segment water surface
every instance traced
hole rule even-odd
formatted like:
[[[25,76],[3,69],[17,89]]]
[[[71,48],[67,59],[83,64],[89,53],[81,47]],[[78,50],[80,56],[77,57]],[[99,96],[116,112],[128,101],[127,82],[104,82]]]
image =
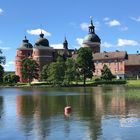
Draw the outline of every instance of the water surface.
[[[79,88],[49,88],[43,89],[39,88],[31,89],[1,88],[0,91],[0,140],[66,140],[128,140],[139,140],[140,138],[140,88],[135,89],[121,86],[108,86],[106,87],[101,87]],[[72,107],[72,113],[65,115],[64,112],[64,108],[69,105]]]

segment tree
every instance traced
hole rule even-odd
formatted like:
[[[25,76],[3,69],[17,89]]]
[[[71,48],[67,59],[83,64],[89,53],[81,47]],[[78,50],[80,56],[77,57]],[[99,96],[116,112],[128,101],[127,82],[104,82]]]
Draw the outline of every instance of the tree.
[[[83,47],[79,49],[78,52],[77,58],[77,62],[80,72],[81,75],[83,75],[83,81],[84,79],[83,83],[85,87],[85,85],[86,78],[92,78],[94,70],[95,70],[95,68],[93,60],[92,51],[91,49],[87,47],[88,48],[83,48]]]
[[[63,60],[64,59],[58,58],[56,62],[52,62],[48,67],[48,81],[52,83],[54,85],[61,85],[63,83],[65,72],[65,64]]]
[[[47,81],[48,75],[47,73],[48,65],[44,65],[41,72],[41,80],[46,81]]]
[[[36,64],[36,61],[28,58],[26,58],[22,60],[21,64],[21,68],[22,78],[28,81],[29,84],[31,84],[31,81],[34,79],[38,79],[39,77],[39,72],[38,74],[39,70],[39,66],[37,62]]]
[[[67,85],[68,83],[68,85],[73,81],[75,80],[76,76],[76,64],[74,59],[70,58],[69,57],[66,61],[65,66],[66,64],[65,76],[64,80]]]
[[[101,79],[106,80],[111,80],[116,77],[111,73],[111,72],[107,65],[104,65],[102,70],[101,71]]]
[[[10,74],[6,74],[3,78],[3,82],[6,83],[11,83],[11,75]]]
[[[0,48],[0,64],[5,64],[6,60],[5,56],[2,56],[2,50]]]
[[[20,81],[20,77],[18,75],[12,74],[11,75],[11,79],[12,83],[18,83]]]
[[[11,83],[15,84],[15,83],[19,82],[20,78],[18,75],[12,74],[6,74],[3,78],[4,83],[10,83],[11,85]]]
[[[2,83],[3,82],[4,70],[3,66],[0,65],[0,83]]]

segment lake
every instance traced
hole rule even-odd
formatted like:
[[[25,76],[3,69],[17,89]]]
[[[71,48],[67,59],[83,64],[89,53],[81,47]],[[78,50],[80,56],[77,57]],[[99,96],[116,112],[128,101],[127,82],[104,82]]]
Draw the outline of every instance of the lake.
[[[122,86],[104,86],[100,87],[93,87],[81,88],[77,87],[73,88],[28,88],[0,88],[0,140],[66,140],[131,140],[140,140],[140,88],[133,88]],[[72,111],[68,112],[64,112],[64,108],[71,105]]]

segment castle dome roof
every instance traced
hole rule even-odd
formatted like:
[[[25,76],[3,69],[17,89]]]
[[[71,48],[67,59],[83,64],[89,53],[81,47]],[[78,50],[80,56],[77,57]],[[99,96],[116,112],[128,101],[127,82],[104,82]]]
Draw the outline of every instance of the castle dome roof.
[[[49,42],[45,37],[44,39],[44,34],[42,32],[40,35],[40,38],[38,39],[37,40],[35,43],[36,46],[42,46],[49,47]]]
[[[29,42],[29,41],[26,37],[25,35],[25,38],[19,46],[19,49],[22,49],[33,48],[32,44],[30,43]]]
[[[101,38],[97,37],[99,36],[94,33],[89,33],[89,34],[85,36],[83,43],[86,42],[93,42],[94,43],[95,42],[100,43],[101,40],[99,39]]]
[[[88,35],[86,35],[83,41],[83,43],[88,43],[86,42],[95,43],[100,43],[101,41],[99,37],[97,37],[99,36],[95,34],[95,30],[93,29],[96,27],[94,27],[92,19],[91,18],[91,22],[88,28],[89,28],[89,32]]]

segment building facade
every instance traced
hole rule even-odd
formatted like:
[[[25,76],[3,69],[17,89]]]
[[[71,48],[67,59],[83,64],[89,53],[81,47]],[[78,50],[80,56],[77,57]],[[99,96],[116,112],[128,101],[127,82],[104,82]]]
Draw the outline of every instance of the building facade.
[[[107,65],[110,70],[111,70],[112,74],[116,76],[117,79],[132,78],[137,78],[137,80],[140,76],[140,54],[129,54],[125,51],[119,51],[117,50],[113,52],[100,52],[100,48],[101,40],[95,32],[94,28],[95,28],[93,24],[92,19],[91,22],[89,26],[89,32],[87,36],[85,36],[82,46],[83,47],[90,47],[92,51],[93,55],[93,60],[95,65],[95,69],[94,76],[101,76],[101,70],[102,70],[104,65]]]
[[[95,32],[95,28],[93,24],[93,23],[92,19],[91,21],[88,28],[89,28],[88,34],[84,37],[83,43],[81,47],[87,47],[91,48],[93,56],[93,60],[95,65],[95,72],[92,74],[96,76],[101,76],[101,69],[102,71],[104,65],[106,64],[111,71],[117,78],[117,79],[132,78],[137,78],[137,80],[140,76],[140,54],[129,54],[125,51],[119,51],[117,50],[113,52],[101,52],[100,50],[101,40],[97,34]],[[49,45],[49,41],[45,38],[44,39],[44,34],[41,32],[40,36],[35,43],[34,48],[33,46],[25,36],[25,38],[22,42],[20,46],[16,49],[16,58],[15,62],[16,68],[16,75],[20,75],[20,82],[25,82],[27,81],[22,78],[21,69],[21,63],[24,58],[30,58],[36,61],[39,65],[39,73],[41,73],[43,66],[52,62],[56,60],[57,56],[63,56],[63,58],[71,57],[75,58],[76,54],[75,54],[73,49],[68,49],[68,42],[65,36],[62,49],[55,49],[53,48]]]
[[[74,50],[70,49],[68,49],[68,43],[65,36],[65,39],[63,43],[63,48],[61,49],[55,49],[51,47],[50,48],[49,42],[45,37],[44,39],[44,35],[41,31],[40,37],[36,40],[34,47],[33,46],[25,36],[25,38],[22,42],[20,46],[16,49],[16,56],[15,60],[16,74],[17,75],[20,77],[20,82],[27,82],[27,80],[22,78],[21,67],[21,63],[23,59],[28,58],[35,60],[39,65],[39,74],[40,76],[43,66],[48,64],[48,66],[51,62],[55,61],[58,56],[61,56],[65,58],[67,57],[71,57],[72,54]]]

